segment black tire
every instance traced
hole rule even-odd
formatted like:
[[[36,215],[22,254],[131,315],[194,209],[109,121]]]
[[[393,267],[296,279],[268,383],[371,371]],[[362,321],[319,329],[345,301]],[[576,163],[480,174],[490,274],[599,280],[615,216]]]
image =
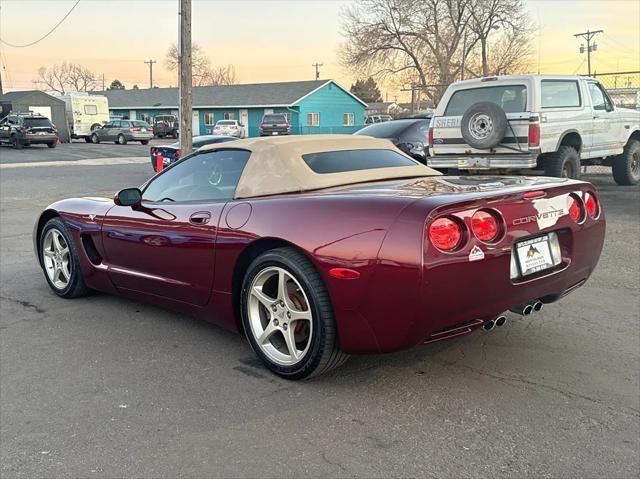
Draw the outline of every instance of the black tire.
[[[86,295],[92,291],[85,284],[80,267],[78,257],[78,250],[64,222],[60,218],[56,217],[49,220],[43,228],[38,241],[38,252],[41,266],[46,280],[49,286],[54,293],[61,297],[70,299]],[[57,230],[64,238],[70,252],[70,278],[66,287],[61,289],[54,285],[46,272],[42,250],[43,244],[43,240],[51,229]]]
[[[580,157],[578,152],[573,147],[567,146],[560,146],[557,152],[551,153],[545,156],[544,161],[544,172],[546,176],[556,177],[560,177],[576,179],[580,178]]]
[[[51,143],[47,143],[48,148],[51,148],[52,149],[56,147],[57,146],[57,142],[49,142]]]
[[[86,143],[91,143],[92,141],[92,140],[91,136],[85,136],[84,139]]]
[[[350,357],[340,349],[337,328],[329,294],[319,273],[305,255],[293,248],[287,247],[267,251],[255,259],[250,265],[244,277],[240,298],[240,305],[243,328],[250,344],[256,354],[272,372],[286,379],[295,380],[307,378],[325,373],[343,364]],[[269,267],[282,268],[295,277],[307,296],[312,317],[312,331],[310,344],[305,354],[296,364],[289,366],[281,365],[270,359],[259,347],[249,322],[248,307],[250,287],[255,277]]]
[[[143,145],[147,145],[149,144],[149,140],[141,140],[141,144]]]
[[[506,133],[508,125],[508,121],[504,110],[496,104],[491,102],[477,102],[469,107],[463,115],[460,127],[462,136],[467,144],[472,147],[478,149],[489,149],[498,145],[503,139]]]
[[[116,143],[121,145],[125,145],[127,144],[127,140],[125,136],[123,134],[119,134],[117,137],[117,139]]]
[[[619,185],[636,185],[640,180],[640,141],[634,140],[629,140],[622,154],[615,157],[612,164],[612,172],[615,182]]]
[[[95,133],[94,132],[91,136],[91,142],[94,144],[99,144],[100,142],[99,136]]]
[[[12,135],[10,139],[11,144],[12,148],[17,149],[22,149],[24,145],[23,145],[17,137],[16,135]]]

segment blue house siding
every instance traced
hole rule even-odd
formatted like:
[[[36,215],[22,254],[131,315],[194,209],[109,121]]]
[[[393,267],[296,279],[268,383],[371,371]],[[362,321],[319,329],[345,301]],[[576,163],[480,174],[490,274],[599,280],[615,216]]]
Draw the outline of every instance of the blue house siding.
[[[300,134],[351,134],[364,126],[365,106],[335,84],[330,83],[298,102],[300,112],[298,126]],[[319,113],[319,126],[307,126],[307,117],[308,113]],[[348,126],[344,125],[344,113],[354,113],[354,126]]]

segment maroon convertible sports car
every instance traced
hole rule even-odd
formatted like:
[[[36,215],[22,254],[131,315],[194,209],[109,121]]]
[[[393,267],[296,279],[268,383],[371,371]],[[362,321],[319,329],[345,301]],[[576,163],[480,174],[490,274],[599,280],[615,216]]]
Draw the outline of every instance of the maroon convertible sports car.
[[[591,184],[575,180],[537,177],[445,177],[398,151],[389,141],[358,136],[288,136],[205,146],[150,179],[143,187],[122,189],[113,199],[95,198],[66,199],[50,205],[35,224],[34,238],[36,253],[50,288],[61,297],[74,298],[94,289],[143,300],[197,316],[231,329],[243,330],[255,352],[272,372],[294,380],[322,373],[343,363],[350,354],[394,351],[504,324],[507,309],[525,316],[566,295],[586,281],[596,266],[604,240],[605,223],[599,195]]]

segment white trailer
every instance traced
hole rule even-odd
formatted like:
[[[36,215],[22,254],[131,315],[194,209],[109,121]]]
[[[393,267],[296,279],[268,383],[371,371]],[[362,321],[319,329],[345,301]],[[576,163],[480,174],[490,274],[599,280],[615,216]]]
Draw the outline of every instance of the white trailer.
[[[71,92],[60,96],[61,99],[65,101],[66,108],[66,112],[70,135],[72,139],[84,138],[86,142],[90,142],[91,134],[95,129],[101,127],[109,121],[109,114],[108,101],[107,97],[98,95],[90,95],[84,92]]]

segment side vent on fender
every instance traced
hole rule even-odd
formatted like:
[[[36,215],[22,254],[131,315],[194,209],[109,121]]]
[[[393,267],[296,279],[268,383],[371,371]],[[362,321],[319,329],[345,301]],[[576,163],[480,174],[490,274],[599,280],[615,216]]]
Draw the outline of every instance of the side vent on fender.
[[[101,257],[96,248],[92,238],[90,234],[82,234],[81,237],[83,247],[87,256],[91,262],[96,265],[100,264],[102,261]]]

